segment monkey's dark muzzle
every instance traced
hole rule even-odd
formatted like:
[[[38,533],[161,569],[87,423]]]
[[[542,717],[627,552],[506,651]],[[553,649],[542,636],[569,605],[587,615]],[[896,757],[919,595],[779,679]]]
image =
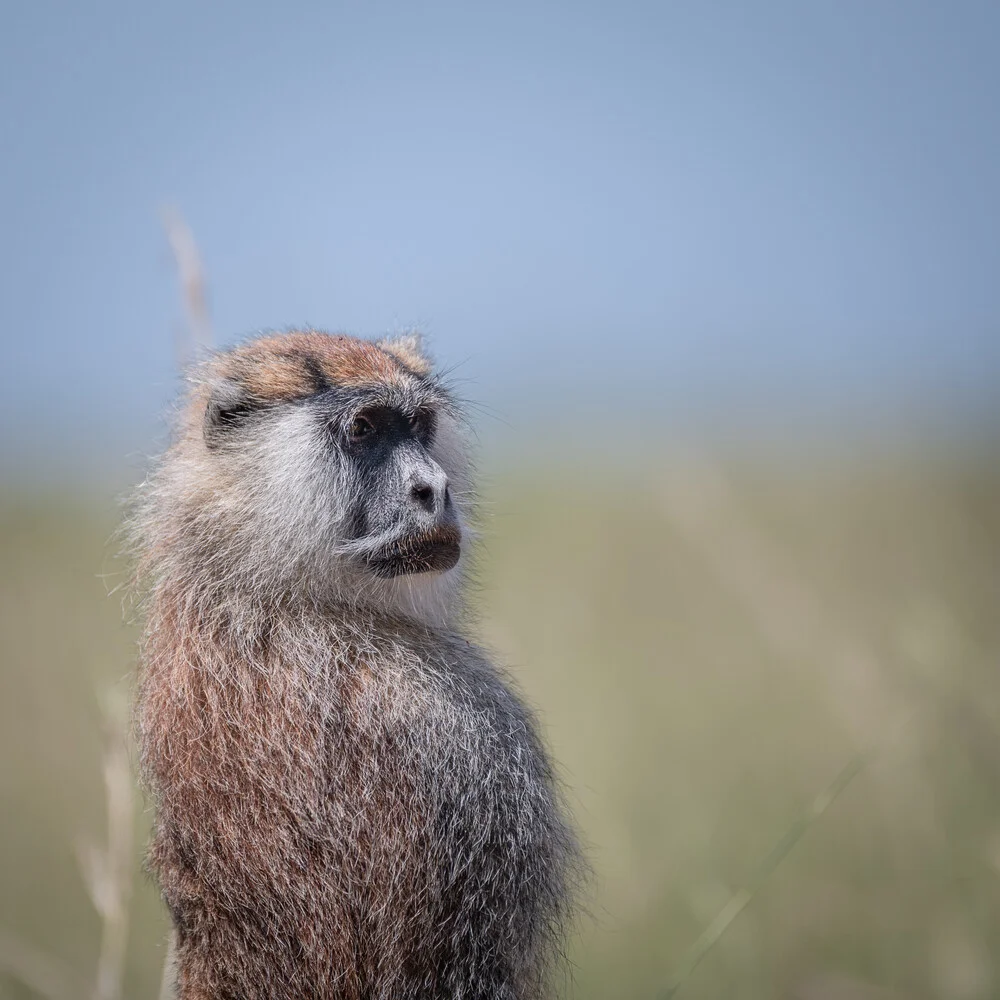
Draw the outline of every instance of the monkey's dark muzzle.
[[[442,572],[451,569],[458,563],[461,552],[461,532],[457,527],[449,525],[434,528],[429,531],[404,537],[370,554],[366,559],[366,564],[379,578],[390,579],[398,576],[437,571]]]

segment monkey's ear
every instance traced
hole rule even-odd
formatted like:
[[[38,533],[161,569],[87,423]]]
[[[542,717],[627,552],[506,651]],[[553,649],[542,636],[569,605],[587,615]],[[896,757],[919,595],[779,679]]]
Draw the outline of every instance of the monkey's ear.
[[[432,368],[432,364],[425,351],[421,334],[417,332],[411,332],[397,336],[383,339],[378,342],[378,346],[384,351],[390,354],[415,373],[422,376],[430,375]]]
[[[206,444],[209,448],[218,447],[230,431],[244,423],[247,417],[257,408],[254,399],[242,384],[228,378],[220,378],[212,381],[209,385],[204,421],[204,436]]]

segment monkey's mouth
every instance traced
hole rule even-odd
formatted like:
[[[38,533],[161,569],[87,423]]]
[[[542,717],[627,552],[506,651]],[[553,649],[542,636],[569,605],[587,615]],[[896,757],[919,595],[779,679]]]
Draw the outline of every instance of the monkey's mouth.
[[[451,525],[434,528],[429,531],[400,538],[382,547],[368,555],[365,560],[368,567],[380,578],[389,579],[399,576],[437,571],[442,572],[451,569],[458,563],[461,552],[461,531],[456,527]]]

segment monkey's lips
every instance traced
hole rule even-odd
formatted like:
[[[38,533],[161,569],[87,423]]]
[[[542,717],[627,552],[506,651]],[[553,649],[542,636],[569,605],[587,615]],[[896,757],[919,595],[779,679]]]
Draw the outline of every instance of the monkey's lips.
[[[461,532],[458,527],[449,525],[434,528],[429,531],[403,537],[385,546],[367,556],[366,561],[369,568],[380,578],[388,579],[403,575],[409,575],[436,571],[441,572],[451,569],[458,563],[461,552]]]

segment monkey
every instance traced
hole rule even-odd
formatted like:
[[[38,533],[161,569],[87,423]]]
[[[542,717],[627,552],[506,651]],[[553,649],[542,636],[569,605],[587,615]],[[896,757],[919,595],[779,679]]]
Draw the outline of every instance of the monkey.
[[[135,562],[134,589],[143,624],[134,706],[139,772],[156,811],[147,864],[159,886],[174,927],[176,996],[183,1000],[531,1000],[544,996],[560,960],[583,863],[564,797],[534,716],[505,674],[472,639],[466,594],[475,493],[463,409],[415,335],[375,341],[304,330],[262,335],[205,358],[190,371],[171,442],[135,493],[124,529]]]

